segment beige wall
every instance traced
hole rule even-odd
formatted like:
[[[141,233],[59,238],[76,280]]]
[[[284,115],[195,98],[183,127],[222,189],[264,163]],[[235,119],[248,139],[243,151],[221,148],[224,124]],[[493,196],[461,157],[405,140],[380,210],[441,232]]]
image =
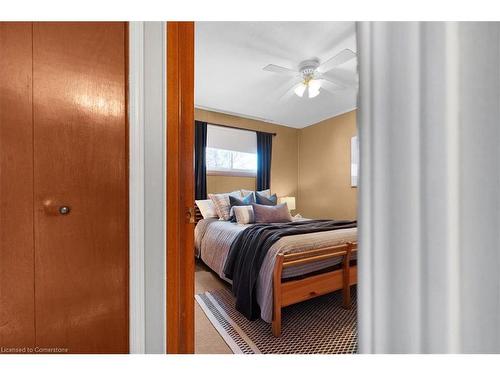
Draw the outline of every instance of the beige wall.
[[[271,172],[271,190],[279,196],[296,196],[298,192],[298,176],[297,163],[298,133],[297,129],[287,127],[268,123],[199,109],[195,109],[195,119],[211,123],[231,126],[260,131],[275,133],[277,134],[273,141],[273,150]],[[207,183],[207,190],[209,193],[214,192],[225,192],[242,188],[241,183],[250,184],[251,180],[247,178],[244,181],[237,177],[217,176],[208,176]]]
[[[241,189],[251,190],[255,190],[256,186],[256,178],[254,177],[225,176],[220,175],[207,175],[207,193],[223,193]]]
[[[352,111],[347,113],[324,121],[299,130],[298,186],[297,209],[304,217],[319,218],[352,219],[357,218],[357,189],[350,186],[350,148],[351,138],[357,134],[356,125],[356,112]]]

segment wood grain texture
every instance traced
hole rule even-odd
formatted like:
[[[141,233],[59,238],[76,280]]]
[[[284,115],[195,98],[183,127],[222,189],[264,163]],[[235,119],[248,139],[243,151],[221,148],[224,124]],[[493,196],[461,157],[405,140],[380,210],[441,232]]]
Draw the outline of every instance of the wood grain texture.
[[[357,243],[348,243],[331,247],[310,250],[303,252],[277,255],[273,273],[273,309],[272,332],[275,337],[281,336],[281,322],[282,308],[288,306],[339,290],[343,290],[343,308],[350,308],[350,285],[355,285],[357,282],[357,266],[350,264],[350,260],[351,252],[357,251]],[[343,257],[341,269],[338,269],[317,274],[306,275],[298,279],[288,280],[282,279],[282,271],[286,268],[303,264],[316,262],[339,256]]]
[[[278,254],[276,258],[275,266],[273,272],[273,309],[272,332],[275,337],[280,336],[281,332],[281,322],[282,300],[282,291],[281,284],[284,256],[283,254]]]
[[[33,159],[32,140],[33,134],[32,109],[32,23],[20,23],[0,22],[0,29],[0,243],[0,347],[9,348],[33,347],[35,342],[34,305],[33,220]]]
[[[179,68],[178,45],[178,23],[168,22],[167,27],[167,174],[167,209],[166,213],[167,219],[167,276],[167,330],[166,334],[167,340],[167,353],[176,354],[180,352],[179,337],[181,333],[179,308],[180,290],[179,286],[180,276],[179,223],[179,215],[180,209],[178,196],[180,188],[177,180],[179,173],[179,123]]]
[[[70,353],[128,353],[128,148],[126,90],[127,73],[126,28],[125,23],[34,23],[33,43],[34,117],[35,224],[36,346],[49,348],[54,347],[67,348]],[[57,207],[67,204],[72,209],[68,215],[57,215]]]
[[[167,219],[167,353],[194,353],[194,259],[193,255],[194,241],[194,224],[189,222],[186,213],[194,205],[194,22],[167,22],[167,29]]]

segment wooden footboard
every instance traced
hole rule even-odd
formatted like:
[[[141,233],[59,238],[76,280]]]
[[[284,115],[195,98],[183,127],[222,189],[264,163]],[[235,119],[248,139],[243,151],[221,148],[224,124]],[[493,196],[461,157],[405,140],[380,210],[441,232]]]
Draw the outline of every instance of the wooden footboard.
[[[273,314],[272,331],[274,336],[278,337],[281,333],[281,311],[283,307],[287,306],[342,289],[343,291],[343,308],[350,308],[351,304],[350,286],[357,283],[357,266],[350,266],[351,254],[357,250],[357,243],[349,243],[327,248],[310,250],[305,252],[289,254],[279,254],[276,259],[273,277]],[[343,256],[342,268],[336,270],[318,274],[296,280],[287,281],[282,279],[282,274],[284,269],[291,267],[324,260],[339,256]]]

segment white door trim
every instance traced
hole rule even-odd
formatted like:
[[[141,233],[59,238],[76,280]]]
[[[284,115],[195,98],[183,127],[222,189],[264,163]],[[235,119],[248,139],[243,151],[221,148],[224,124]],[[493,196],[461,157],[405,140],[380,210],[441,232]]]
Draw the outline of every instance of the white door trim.
[[[129,243],[130,263],[129,286],[129,341],[130,353],[138,354],[145,353],[145,263],[144,250],[145,246],[144,225],[145,200],[144,193],[144,95],[144,22],[129,22],[129,185],[129,224],[130,234]]]

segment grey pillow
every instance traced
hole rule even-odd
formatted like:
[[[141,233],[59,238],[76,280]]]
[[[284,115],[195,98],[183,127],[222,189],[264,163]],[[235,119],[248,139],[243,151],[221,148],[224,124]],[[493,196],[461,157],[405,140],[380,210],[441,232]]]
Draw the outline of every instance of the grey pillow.
[[[274,206],[275,205],[277,204],[277,198],[276,194],[274,194],[268,197],[258,192],[255,193],[256,198],[256,202],[257,204]]]
[[[293,221],[289,211],[286,203],[281,204],[273,206],[257,204],[253,203],[252,206],[254,214],[254,219],[256,223],[277,223],[288,222]]]
[[[253,194],[255,199],[255,194],[257,192],[262,195],[266,197],[270,197],[271,195],[271,190],[269,189],[259,191],[255,191],[243,189],[241,189],[241,192],[243,196],[247,196],[249,194]]]

